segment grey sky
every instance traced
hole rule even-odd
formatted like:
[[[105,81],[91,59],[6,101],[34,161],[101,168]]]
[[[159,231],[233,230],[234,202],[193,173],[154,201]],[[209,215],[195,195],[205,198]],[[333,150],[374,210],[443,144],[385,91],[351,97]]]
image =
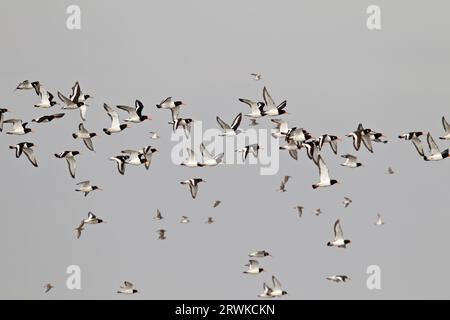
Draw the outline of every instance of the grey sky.
[[[450,217],[446,201],[450,160],[428,164],[419,158],[411,143],[398,140],[397,134],[415,130],[431,131],[435,137],[442,133],[441,115],[450,118],[449,107],[449,3],[444,1],[240,1],[213,2],[203,1],[136,1],[129,3],[105,1],[1,1],[0,104],[14,110],[6,116],[28,120],[60,109],[40,110],[32,107],[39,100],[33,92],[12,92],[19,80],[40,80],[51,93],[68,92],[77,79],[85,92],[93,95],[85,126],[101,135],[94,139],[95,153],[88,151],[81,142],[70,137],[80,122],[78,111],[67,112],[64,118],[51,123],[30,125],[38,132],[23,137],[0,134],[2,173],[2,230],[0,234],[2,298],[119,298],[115,292],[124,279],[133,282],[141,293],[132,298],[165,299],[252,299],[262,292],[262,284],[276,274],[292,299],[373,298],[449,298],[447,273],[450,266],[447,239]],[[204,127],[217,127],[216,115],[228,121],[248,109],[237,98],[260,98],[265,84],[276,101],[288,99],[289,125],[306,128],[314,134],[330,133],[342,136],[355,129],[358,123],[387,134],[391,141],[386,145],[376,144],[373,156],[362,148],[357,154],[366,167],[355,170],[339,167],[340,159],[328,147],[322,152],[333,176],[344,184],[323,190],[312,190],[311,185],[318,181],[318,171],[302,151],[299,161],[292,160],[286,152],[280,153],[281,169],[276,176],[260,176],[258,166],[224,166],[202,170],[175,166],[170,159],[170,111],[156,109],[154,104],[171,95],[188,103],[182,114],[203,122]],[[111,124],[101,105],[132,104],[137,97],[155,119],[110,137],[100,131]],[[128,167],[125,176],[120,176],[109,158],[124,149],[141,147],[150,144],[160,149],[149,169]],[[260,260],[269,273],[256,276],[243,276],[248,251],[267,248],[275,257]],[[35,142],[39,168],[32,167],[25,158],[16,160],[9,145],[24,141]],[[325,246],[333,235],[332,225],[340,217],[345,236],[353,241],[346,251]],[[109,223],[89,227],[80,240],[75,239],[73,229],[90,210]],[[65,150],[80,150],[76,179],[70,178],[65,161],[54,158],[53,153]],[[369,31],[366,27],[366,7],[372,3],[382,7],[382,31]],[[70,31],[66,28],[66,7],[78,3],[82,12],[82,30]],[[65,286],[67,265],[80,265],[82,272],[82,289],[69,291]],[[382,289],[371,291],[366,288],[366,268],[374,263],[382,269]],[[197,176],[207,179],[195,201],[178,181]],[[106,190],[84,197],[74,191],[75,183],[89,179]],[[344,285],[327,282],[326,276],[345,273],[353,279]],[[284,174],[292,175],[285,194],[275,192]],[[338,146],[340,154],[354,151],[348,138]],[[387,223],[381,229],[373,226],[379,211]],[[306,214],[299,220],[292,206],[304,205]],[[156,229],[167,229],[167,240],[158,242]],[[350,196],[355,202],[345,210],[341,203],[344,196]],[[166,219],[158,222],[151,219],[158,207]],[[44,296],[43,284],[53,282],[56,288]],[[261,71],[264,80],[256,82],[248,74]],[[161,140],[151,141],[147,132],[159,131]],[[191,224],[179,225],[181,215],[190,216]],[[310,212],[320,207],[325,214],[317,218]],[[205,225],[207,216],[214,216],[218,223]],[[261,119],[261,127],[273,127],[269,119]],[[212,203],[218,198],[223,204],[213,211]],[[397,173],[392,176],[384,174],[390,165]],[[438,141],[442,149],[449,147],[449,141]]]

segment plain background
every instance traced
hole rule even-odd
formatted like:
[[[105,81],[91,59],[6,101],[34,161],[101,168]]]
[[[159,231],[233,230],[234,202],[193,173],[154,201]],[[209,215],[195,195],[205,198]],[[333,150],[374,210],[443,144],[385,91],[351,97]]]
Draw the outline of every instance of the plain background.
[[[125,279],[134,283],[141,293],[130,298],[165,299],[252,299],[262,292],[262,285],[275,273],[293,299],[378,298],[449,298],[448,207],[450,160],[429,164],[418,156],[411,143],[396,139],[398,134],[415,130],[431,131],[436,138],[442,133],[441,116],[449,116],[450,45],[448,41],[450,4],[446,1],[200,1],[51,1],[0,1],[1,72],[0,83],[0,105],[14,110],[6,116],[25,120],[60,111],[58,106],[46,111],[32,107],[39,100],[33,91],[13,91],[17,83],[25,79],[41,81],[49,91],[68,93],[77,79],[84,92],[92,95],[85,126],[101,135],[93,140],[97,152],[89,152],[80,141],[71,137],[80,122],[78,111],[68,111],[63,119],[47,124],[31,124],[37,132],[26,136],[0,135],[2,226],[0,237],[2,298],[72,299],[89,298],[127,298],[114,293]],[[376,144],[373,156],[362,148],[357,154],[365,167],[354,170],[338,166],[343,161],[326,147],[323,153],[333,176],[344,184],[314,191],[310,185],[318,181],[318,171],[303,152],[297,162],[281,151],[279,174],[261,177],[258,166],[234,165],[203,169],[184,168],[171,163],[170,111],[155,109],[155,104],[170,95],[189,104],[181,114],[203,122],[203,127],[217,127],[216,115],[229,122],[237,113],[249,111],[237,98],[260,99],[265,84],[276,101],[288,99],[289,125],[306,128],[314,134],[332,133],[343,137],[361,122],[367,127],[384,132],[391,141],[386,145]],[[106,136],[100,131],[111,124],[101,105],[132,104],[137,97],[146,105],[144,111],[155,118],[116,135]],[[123,150],[150,144],[160,149],[148,172],[141,167],[127,167],[126,176],[119,176],[115,164],[107,159]],[[275,257],[261,259],[262,266],[270,271],[256,276],[243,275],[249,251],[267,249]],[[24,141],[35,142],[39,168],[33,168],[26,158],[16,159],[9,145]],[[333,237],[332,223],[340,217],[345,236],[353,241],[348,249],[341,250],[324,245]],[[76,179],[70,178],[65,160],[56,159],[52,153],[80,149]],[[373,3],[381,6],[382,30],[370,32],[366,27],[366,8]],[[78,241],[73,230],[89,210],[109,223],[89,226]],[[75,264],[82,269],[82,290],[68,290],[65,285],[67,266]],[[73,31],[66,29],[66,8],[73,3],[81,7],[82,29]],[[382,268],[381,290],[366,289],[366,267],[375,264]],[[200,186],[198,198],[193,200],[179,181],[198,176],[209,180]],[[106,190],[85,197],[74,191],[76,183],[88,179]],[[345,284],[334,284],[324,279],[331,274],[346,274],[353,279]],[[292,175],[285,193],[275,192],[284,174]],[[350,139],[338,145],[340,154],[353,152]],[[156,229],[167,228],[167,240],[158,242]],[[294,211],[294,205],[303,205],[306,211],[300,220]],[[387,225],[375,227],[376,213],[381,213]],[[162,222],[151,219],[158,207],[165,218]],[[341,202],[346,195],[355,201],[345,210]],[[159,131],[161,140],[151,141],[147,132]],[[254,82],[248,74],[262,72],[263,80]],[[45,295],[43,285],[50,281],[56,288]],[[181,215],[189,216],[191,224],[179,225]],[[310,212],[319,207],[325,213],[318,218]],[[273,127],[269,119],[262,119],[261,128]],[[204,224],[209,215],[218,221],[211,225]],[[394,176],[385,174],[389,165],[397,172]],[[218,198],[223,204],[214,210],[212,203]],[[449,147],[449,141],[438,141],[441,148]]]

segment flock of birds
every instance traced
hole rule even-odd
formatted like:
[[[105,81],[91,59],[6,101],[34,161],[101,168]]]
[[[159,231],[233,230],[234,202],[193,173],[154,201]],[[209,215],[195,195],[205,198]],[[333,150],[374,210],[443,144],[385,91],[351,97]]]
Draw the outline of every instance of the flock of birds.
[[[302,127],[289,127],[288,122],[278,117],[288,114],[286,99],[277,105],[265,86],[262,93],[264,101],[256,101],[242,98],[238,100],[250,107],[250,112],[244,115],[250,120],[249,126],[259,126],[258,119],[265,117],[277,117],[270,120],[276,125],[271,134],[274,138],[284,140],[287,144],[280,146],[280,150],[286,150],[293,159],[297,160],[299,151],[304,149],[308,158],[317,166],[319,173],[319,181],[311,185],[313,189],[333,186],[340,183],[330,177],[329,170],[321,154],[322,149],[328,144],[334,154],[338,155],[338,142],[342,140],[337,135],[325,134],[315,137]],[[33,106],[37,108],[46,109],[62,103],[62,110],[79,110],[82,122],[78,126],[78,132],[73,133],[73,138],[82,140],[87,150],[94,151],[93,139],[98,134],[88,130],[83,123],[86,119],[88,107],[87,101],[93,97],[82,92],[78,81],[72,88],[71,94],[67,97],[59,91],[57,94],[61,102],[57,102],[52,94],[38,81],[31,82],[26,80],[18,84],[15,90],[34,90],[41,100]],[[111,127],[102,129],[105,135],[117,134],[131,127],[131,124],[139,124],[152,118],[143,114],[144,104],[136,99],[134,107],[119,105],[114,109],[105,103],[103,107],[111,121]],[[126,165],[138,166],[142,165],[149,170],[153,156],[159,150],[150,145],[136,150],[124,150],[118,155],[108,158],[116,163],[118,172],[124,176]],[[425,153],[421,138],[425,132],[413,131],[398,136],[398,138],[411,141],[420,156],[426,161],[439,161],[449,157],[449,149],[441,151],[430,133],[425,133],[429,149],[428,155]],[[168,97],[156,105],[157,109],[167,109],[171,111],[171,121],[172,131],[183,130],[186,137],[190,137],[193,119],[181,117],[180,112],[185,103]],[[388,143],[385,135],[359,124],[356,129],[345,136],[352,139],[354,150],[359,151],[362,144],[370,153],[374,152],[373,143]],[[187,148],[187,159],[179,165],[187,167],[213,167],[224,163],[224,153],[213,155],[202,142],[199,146],[203,161],[198,161],[194,151]],[[19,119],[4,119],[9,110],[5,108],[0,108],[0,133],[5,123],[13,127],[5,133],[12,135],[26,135],[35,131],[27,127],[29,123]],[[38,162],[35,153],[36,144],[26,141],[9,146],[15,151],[16,158],[20,158],[24,153],[33,166],[38,167]],[[256,275],[265,271],[257,260],[272,255],[264,250],[248,253],[250,259],[244,274]],[[239,113],[230,125],[219,117],[215,118],[223,131],[222,136],[233,137],[244,131],[239,128],[244,114]],[[272,276],[272,285],[263,284],[264,292],[258,296],[268,298],[279,297],[287,294],[277,277]],[[352,242],[344,237],[341,223],[339,219],[334,222],[334,237],[326,246],[340,248],[345,248]],[[53,154],[57,158],[67,160],[69,173],[72,178],[76,178],[76,157],[80,155],[79,150],[67,150]],[[76,239],[80,238],[87,225],[96,225],[106,222],[89,211],[87,218],[82,219],[75,229]],[[197,197],[200,183],[207,182],[197,176],[179,183],[188,186],[192,199]],[[235,151],[241,153],[244,161],[251,155],[257,158],[260,147],[257,142]],[[353,169],[364,166],[354,154],[344,154],[342,166]],[[76,191],[88,195],[92,192],[102,189],[88,181],[78,182]],[[41,116],[30,121],[34,123],[47,123],[63,118],[65,113],[55,113]],[[138,292],[130,281],[125,281],[117,293],[132,294]],[[450,124],[442,117],[444,133],[439,139],[450,140]],[[345,275],[331,275],[327,279],[334,282],[345,282],[351,278]],[[290,176],[284,176],[278,191],[285,192]],[[165,229],[157,230],[159,241],[167,238]],[[304,206],[295,206],[295,210],[300,218],[303,214]],[[350,198],[344,197],[343,204],[346,208],[353,202]],[[129,116],[121,121],[118,110],[126,112]],[[191,222],[187,216],[182,216],[180,223],[185,224]],[[379,213],[375,225],[384,225],[384,223]],[[156,139],[160,137],[157,132],[150,132],[150,139]],[[154,220],[164,219],[158,208]],[[45,292],[50,291],[54,286],[49,283],[45,285]],[[261,80],[261,74],[251,74],[254,80]],[[222,204],[219,199],[213,202],[213,209]],[[214,217],[208,217],[206,224],[215,223]],[[318,216],[323,212],[318,208],[312,212]],[[395,174],[390,167],[387,173]]]

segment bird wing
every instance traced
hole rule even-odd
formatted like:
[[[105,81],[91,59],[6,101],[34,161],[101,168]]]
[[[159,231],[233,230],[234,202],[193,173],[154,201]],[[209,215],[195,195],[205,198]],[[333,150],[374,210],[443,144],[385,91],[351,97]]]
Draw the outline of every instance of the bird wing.
[[[64,104],[69,105],[73,103],[73,101],[65,96],[60,92],[58,90],[57,94],[60,99]],[[41,98],[42,102],[47,101],[49,101],[48,94],[48,92],[44,89],[43,91],[41,87],[40,93],[41,91]],[[45,99],[44,97],[44,93],[46,97]]]
[[[94,151],[95,151],[94,148],[93,143],[91,138],[87,138],[83,139],[83,141],[85,145],[89,150]]]
[[[139,117],[137,113],[135,108],[134,107],[121,105],[117,105],[116,107],[127,112],[128,112],[130,117],[137,117],[137,118]]]
[[[438,147],[430,133],[428,133],[427,136],[427,140],[429,147],[431,155],[440,153],[440,151]]]
[[[282,285],[280,281],[274,276],[272,276],[273,288],[274,290],[278,290],[281,291],[282,289]]]
[[[76,185],[80,185],[82,187],[86,187],[90,185],[90,181],[88,179],[87,181],[83,181],[76,184]]]
[[[81,89],[79,84],[78,81],[77,81],[72,88],[72,92],[69,98],[72,102],[77,103],[81,94]]]
[[[337,142],[337,140],[332,140],[331,142],[330,140],[330,145],[334,153],[337,154],[338,147]]]
[[[200,150],[204,161],[207,160],[212,160],[213,158],[213,157],[206,148],[202,142],[200,145]]]
[[[84,123],[80,123],[78,129],[79,127],[79,132],[82,133],[86,133],[84,134],[88,133],[88,130],[86,130],[83,124]]]
[[[373,153],[373,148],[370,136],[370,134],[361,133],[361,139],[366,148],[372,153]]]
[[[237,130],[241,122],[242,118],[242,113],[239,113],[235,118],[232,124],[231,123],[231,128],[235,131]]]
[[[4,123],[12,123],[13,127],[12,130],[14,131],[20,129],[22,126],[22,120],[18,119],[7,119],[9,120],[5,120]]]
[[[415,148],[419,154],[420,155],[423,157],[424,156],[424,152],[422,143],[420,139],[421,138],[415,137],[414,136],[411,140]]]
[[[86,115],[87,107],[84,103],[83,105],[79,107],[80,111],[80,116],[83,121],[86,121]]]
[[[326,182],[330,181],[329,172],[328,168],[321,155],[319,155],[318,158],[318,164],[317,164],[319,168],[320,182]]]
[[[71,178],[75,178],[76,162],[75,158],[72,156],[68,156],[70,157],[66,157],[70,174],[73,177]]]
[[[31,163],[36,167],[38,167],[37,161],[34,153],[32,149],[30,148],[23,148],[23,151]]]
[[[144,107],[143,103],[139,100],[136,99],[135,102],[135,110],[138,116],[141,116],[142,114],[143,109]]]
[[[88,215],[88,219],[96,219],[96,216],[91,212],[89,212]]]
[[[335,222],[334,226],[335,240],[343,240],[343,234],[342,227],[341,227],[339,219]]]
[[[442,122],[445,132],[445,134],[450,134],[450,125],[446,120],[444,116],[442,118]]]
[[[169,109],[171,110],[172,120],[174,122],[179,118],[180,106],[176,106],[176,107]]]
[[[198,185],[194,185],[191,183],[189,183],[190,191],[192,198],[194,198],[195,199],[198,192]]]
[[[222,128],[222,129],[227,130],[231,130],[231,127],[226,123],[219,117],[217,115],[216,119],[219,124]]]
[[[264,87],[263,90],[263,97],[266,105],[268,109],[268,110],[277,108],[274,101],[270,95],[266,87]]]
[[[120,125],[118,113],[110,107],[105,103],[104,106],[104,108],[112,121],[111,128],[120,128]]]

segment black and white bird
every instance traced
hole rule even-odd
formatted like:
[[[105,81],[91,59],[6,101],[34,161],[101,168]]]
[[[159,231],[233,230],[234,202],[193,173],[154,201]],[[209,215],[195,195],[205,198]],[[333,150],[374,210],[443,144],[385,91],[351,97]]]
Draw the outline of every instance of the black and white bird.
[[[351,200],[353,199],[351,199],[348,197],[344,197],[344,199],[342,203],[346,209],[353,201]]]
[[[124,294],[133,294],[138,293],[138,290],[134,289],[134,285],[130,282],[128,281],[124,281],[124,284],[120,286],[120,288],[117,292],[117,293]]]
[[[257,81],[261,80],[262,76],[261,74],[257,73],[251,73],[250,75],[252,76],[255,81]]]
[[[286,185],[289,180],[291,176],[284,176],[282,179],[279,189],[276,191],[286,192]]]
[[[144,106],[142,102],[138,100],[135,100],[135,107],[126,106],[122,105],[117,105],[117,109],[118,108],[127,112],[128,112],[129,118],[125,119],[124,118],[124,122],[140,123],[146,120],[151,120],[151,118],[150,117],[146,115],[142,115],[142,113]]]
[[[41,99],[40,103],[34,105],[35,107],[40,108],[48,108],[52,107],[57,104],[59,104],[55,101],[54,100],[54,96],[41,85],[37,85],[35,89],[37,88],[39,95]]]
[[[24,135],[34,131],[33,129],[27,128],[28,122],[23,122],[22,120],[18,119],[7,119],[9,120],[4,120],[3,123],[11,123],[12,125],[12,130],[6,132],[7,134],[16,135]]]
[[[314,210],[313,213],[314,215],[318,216],[322,214],[323,212],[322,213],[321,208],[318,208]]]
[[[77,183],[77,186],[79,186],[75,191],[79,192],[83,192],[85,197],[91,192],[97,190],[102,191],[102,188],[92,185],[90,181],[88,180],[89,181],[85,181]]]
[[[312,135],[306,130],[302,128],[292,127],[287,133],[285,139],[288,143],[292,141],[296,143],[301,144],[306,141],[312,138]]]
[[[167,238],[165,234],[166,234],[167,231],[164,229],[159,229],[158,231],[157,229],[158,236],[158,240],[165,240]]]
[[[272,133],[271,132],[272,137],[276,138],[285,138],[289,131],[288,122],[281,119],[272,119],[270,120],[276,124],[276,126]]]
[[[50,290],[54,288],[54,285],[50,284],[52,283],[48,283],[44,285],[45,291],[44,293],[48,293]]]
[[[83,121],[87,120],[86,119],[87,105],[85,102],[90,98],[93,98],[88,94],[83,94],[80,87],[78,80],[72,88],[72,92],[70,95],[68,100],[72,101],[72,103],[68,102],[66,97],[63,101],[67,102],[65,107],[62,108],[64,109],[79,109],[80,111],[80,116]]]
[[[57,113],[55,114],[47,115],[36,118],[32,120],[32,122],[41,123],[47,123],[52,121],[56,119],[60,119],[60,118],[64,117],[65,114],[63,113]]]
[[[224,131],[224,133],[219,135],[224,136],[234,136],[242,132],[242,130],[238,128],[240,124],[242,119],[242,113],[239,113],[235,118],[232,123],[231,126],[224,122],[221,118],[217,116],[216,119],[217,121]]]
[[[292,208],[296,210],[299,217],[302,217],[304,208],[303,206],[296,206]]]
[[[328,187],[339,183],[338,181],[334,179],[330,179],[328,167],[326,165],[320,154],[318,157],[318,163],[317,165],[319,169],[320,181],[317,183],[312,185],[313,189],[319,188],[320,187]]]
[[[220,200],[216,200],[215,202],[214,200],[213,207],[214,208],[218,207],[221,203],[221,201]]]
[[[247,267],[249,268],[242,273],[255,275],[265,271],[264,268],[261,268],[258,261],[253,259],[251,259],[248,264],[245,264],[246,268]]]
[[[353,131],[346,135],[347,137],[351,137],[353,140],[353,144],[354,148],[358,151],[360,149],[361,143],[362,142],[369,152],[373,153],[373,149],[371,135],[371,129],[364,129],[363,125],[360,123],[358,126],[357,130]]]
[[[0,108],[0,132],[4,131],[3,130],[4,114],[10,111],[9,110],[9,109],[4,108]]]
[[[190,221],[188,217],[186,216],[182,216],[181,220],[180,221],[181,224],[188,224]]]
[[[246,145],[246,146],[239,150],[236,150],[236,152],[238,152],[242,153],[242,161],[245,162],[245,161],[250,153],[251,154],[256,158],[257,158],[259,154],[259,150],[262,149],[259,145],[260,144],[255,143],[255,144]]]
[[[357,168],[363,165],[361,164],[363,163],[357,162],[357,157],[353,155],[349,154],[345,154],[347,155],[341,155],[341,157],[346,159],[346,161],[340,165],[343,166],[350,168]]]
[[[36,89],[38,87],[39,83],[38,81],[30,82],[29,80],[25,80],[21,82],[16,86],[16,87],[14,91],[19,90],[28,90],[35,89],[36,93],[37,94],[39,95],[39,93],[38,89]]]
[[[318,162],[318,157],[320,153],[319,146],[319,141],[317,140],[311,140],[301,143],[301,146],[304,147],[307,153],[308,158],[313,161],[317,166]]]
[[[65,151],[63,152],[54,154],[56,158],[65,159],[66,159],[68,165],[69,171],[70,174],[72,178],[75,178],[76,168],[76,163],[75,156],[79,155],[81,153],[78,151]]]
[[[337,136],[327,134],[323,134],[325,135],[322,135],[318,138],[319,142],[319,150],[321,151],[325,143],[329,143],[330,146],[332,150],[336,155],[337,153],[338,147],[337,142],[341,139]]]
[[[97,136],[97,134],[93,132],[91,133],[85,128],[83,123],[80,123],[78,127],[79,128],[79,132],[75,133],[72,134],[73,138],[76,139],[78,138],[83,140],[84,143],[87,148],[92,151],[95,151],[94,148],[92,140],[93,137]]]
[[[148,170],[151,164],[153,158],[153,154],[154,154],[159,151],[157,148],[150,146],[146,146],[139,150],[140,158],[144,160],[144,164],[146,169]]]
[[[382,143],[384,144],[388,143],[388,140],[386,140],[387,137],[382,133],[376,132],[371,130],[369,134],[370,136],[371,141],[378,143]]]
[[[160,137],[158,133],[156,132],[152,132],[154,131],[148,133],[150,133],[150,138],[154,140],[159,139]]]
[[[377,219],[375,223],[375,225],[380,226],[380,225],[384,225],[385,224],[383,220],[382,219],[381,214],[378,213],[377,215]]]
[[[204,167],[211,167],[219,165],[223,161],[224,153],[221,153],[214,156],[207,150],[203,143],[201,143],[200,146],[200,151],[202,155],[202,163],[199,164],[199,166]]]
[[[15,149],[15,154],[17,159],[18,158],[24,153],[28,159],[33,165],[33,166],[38,167],[37,161],[34,153],[33,148],[36,146],[32,143],[28,142],[24,142],[14,145],[8,147],[11,149]]]
[[[118,170],[121,175],[124,175],[125,171],[125,166],[126,162],[130,157],[127,155],[122,154],[114,157],[110,157],[109,159],[116,162]]]
[[[159,209],[157,209],[157,211],[154,217],[152,218],[156,220],[160,220],[164,219],[164,218],[161,213]]]
[[[90,98],[92,98],[92,96],[88,94],[83,94],[83,93],[80,86],[78,81],[76,81],[76,82],[72,88],[72,92],[69,97],[69,99],[75,102],[85,102]]]
[[[195,152],[191,149],[190,148],[186,148],[187,155],[188,155],[187,159],[183,161],[180,165],[183,166],[192,168],[193,167],[198,167],[202,165],[196,160]]]
[[[111,124],[110,128],[104,128],[103,130],[107,135],[111,135],[112,133],[116,133],[120,132],[129,127],[129,124],[120,124],[118,113],[113,109],[110,107],[105,103],[104,108],[111,120]]]
[[[200,182],[205,182],[207,181],[201,178],[193,178],[191,179],[180,182],[180,184],[187,185],[189,186],[191,195],[193,199],[195,199],[197,195],[198,191],[198,186]]]
[[[262,112],[262,116],[268,115],[269,116],[276,116],[284,114],[288,114],[285,108],[287,104],[287,103],[286,99],[277,106],[272,98],[269,93],[266,87],[264,87],[263,90],[263,97],[265,102],[265,106],[268,108],[266,110]]]
[[[422,142],[420,139],[420,138],[423,134],[423,132],[419,131],[415,132],[411,132],[403,134],[398,136],[399,139],[403,139],[412,142],[415,148],[421,157],[424,157],[424,151]]]
[[[103,220],[98,218],[91,212],[89,212],[88,215],[89,216],[85,219],[83,219],[83,223],[86,224],[94,224],[107,223]]]
[[[282,286],[279,280],[274,276],[272,276],[272,279],[273,287],[269,287],[265,282],[263,286],[264,290],[264,292],[263,293],[259,295],[259,297],[268,298],[280,297],[287,294],[287,291],[282,290]]]
[[[273,257],[272,256],[270,253],[265,250],[257,250],[259,251],[252,252],[248,254],[249,257],[254,258],[261,258],[269,256]]]
[[[204,223],[209,224],[215,223],[215,221],[213,217],[208,217],[206,222]]]
[[[428,156],[424,155],[424,157],[423,157],[425,161],[439,161],[450,157],[449,150],[450,149],[447,149],[441,152],[430,133],[428,133],[427,136],[427,140],[429,148],[429,154]]]
[[[344,238],[342,229],[339,218],[335,223],[334,226],[334,236],[335,234],[334,240],[327,243],[327,246],[331,246],[339,248],[346,248],[349,243],[350,245],[351,241]]]
[[[255,119],[263,117],[265,104],[266,103],[262,102],[254,101],[249,99],[239,98],[239,101],[248,105],[250,108],[251,109],[250,113],[249,113],[244,116],[250,117],[251,119]]]
[[[84,104],[84,102],[79,101],[76,99],[71,99],[65,96],[65,95],[58,91],[57,93],[59,98],[63,103],[63,105],[62,109],[65,110],[75,110],[81,108]],[[82,115],[82,119],[84,120],[84,118]]]
[[[159,109],[171,109],[180,106],[185,106],[186,104],[182,101],[173,101],[172,97],[167,97],[167,98],[163,100],[158,104],[155,106]]]
[[[128,157],[125,159],[125,163],[131,165],[135,166],[139,166],[145,163],[146,161],[146,159],[144,155],[143,149],[139,150],[132,150],[128,149],[126,150],[122,150],[121,153],[126,155]]]
[[[348,276],[344,275],[334,275],[332,276],[328,276],[326,279],[333,282],[337,283],[341,282],[345,282],[351,279]]]
[[[444,134],[440,137],[438,137],[442,140],[450,140],[450,125],[446,120],[444,116],[442,118],[442,123],[444,130]]]

